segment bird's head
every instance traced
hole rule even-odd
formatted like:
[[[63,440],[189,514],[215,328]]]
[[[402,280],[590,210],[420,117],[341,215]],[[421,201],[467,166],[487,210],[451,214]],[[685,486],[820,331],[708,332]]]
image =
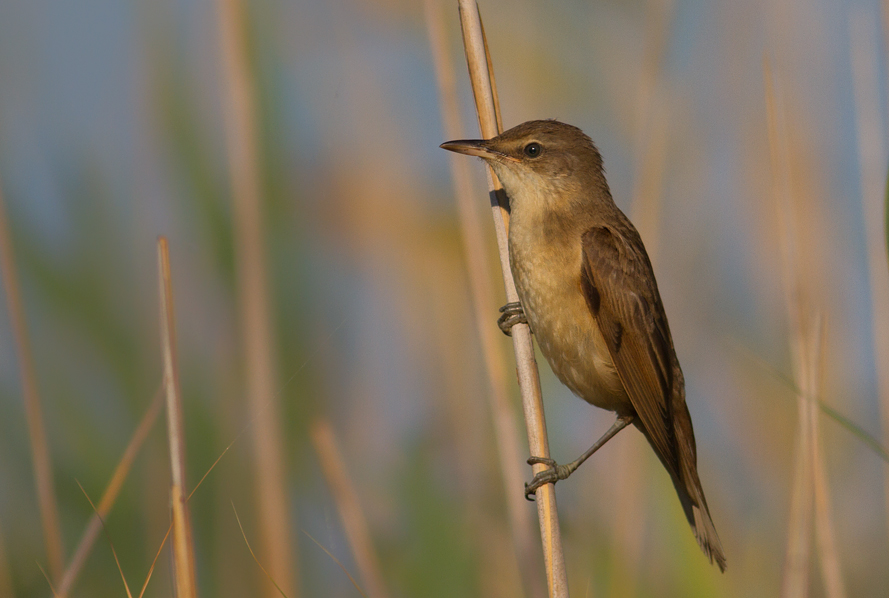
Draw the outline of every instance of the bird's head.
[[[498,136],[487,140],[459,140],[443,143],[440,147],[451,151],[484,159],[492,168],[502,183],[514,206],[533,197],[545,204],[568,201],[577,202],[594,195],[600,196],[602,190],[610,198],[604,174],[601,156],[591,139],[578,128],[553,120],[538,120],[526,122],[504,132]]]

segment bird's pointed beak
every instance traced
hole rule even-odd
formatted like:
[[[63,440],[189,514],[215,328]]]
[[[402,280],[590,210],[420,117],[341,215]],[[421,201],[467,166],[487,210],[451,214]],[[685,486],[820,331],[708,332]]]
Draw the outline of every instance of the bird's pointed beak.
[[[488,160],[505,160],[516,161],[512,157],[487,147],[485,140],[455,140],[446,142],[440,145],[441,148],[457,153],[479,157]]]

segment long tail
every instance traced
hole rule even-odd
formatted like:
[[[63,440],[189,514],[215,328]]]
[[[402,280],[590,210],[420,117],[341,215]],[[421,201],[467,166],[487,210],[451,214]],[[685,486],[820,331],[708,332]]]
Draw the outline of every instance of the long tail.
[[[694,484],[693,495],[689,493],[687,487],[674,477],[674,485],[690,525],[701,548],[712,564],[714,561],[723,573],[726,568],[726,558],[718,535],[713,522],[696,472],[694,472]]]
[[[711,563],[715,562],[723,573],[726,568],[726,557],[709,511],[697,470],[695,440],[690,415],[683,400],[680,408],[674,407],[674,419],[678,461],[677,476],[671,472],[675,486],[687,518],[703,551],[708,557]]]
[[[683,401],[680,408],[674,405],[674,430],[676,445],[675,455],[661,455],[655,446],[651,443],[664,466],[670,474],[687,519],[701,548],[712,564],[714,561],[723,573],[726,568],[726,558],[717,532],[710,514],[696,467],[696,448],[690,415]],[[646,430],[642,429],[647,438]]]

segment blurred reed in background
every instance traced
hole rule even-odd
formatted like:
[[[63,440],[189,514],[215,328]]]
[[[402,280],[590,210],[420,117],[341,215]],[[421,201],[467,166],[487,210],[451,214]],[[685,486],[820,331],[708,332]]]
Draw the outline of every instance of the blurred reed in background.
[[[93,514],[77,483],[94,499],[117,492],[111,511],[96,503],[131,588],[140,588],[170,523],[170,462],[164,425],[144,429],[162,373],[155,238],[169,237],[189,492],[223,454],[189,501],[199,596],[277,595],[244,540],[289,596],[357,596],[349,577],[303,530],[339,560],[370,596],[531,596],[512,547],[515,517],[508,514],[504,483],[488,399],[493,387],[477,325],[493,327],[502,297],[498,275],[489,264],[489,305],[474,305],[457,207],[449,171],[429,27],[422,3],[393,0],[291,3],[268,0],[241,3],[236,32],[243,37],[224,55],[220,3],[37,2],[0,4],[0,186],[6,213],[0,341],[0,596],[51,596],[41,566],[57,589]],[[876,2],[691,3],[678,0],[548,3],[493,0],[481,3],[506,126],[551,116],[582,127],[600,146],[616,202],[634,218],[650,248],[685,376],[698,439],[701,473],[730,563],[722,577],[700,556],[667,480],[638,434],[619,435],[558,491],[569,582],[575,596],[717,596],[880,595],[889,584],[889,465],[860,439],[804,401],[819,400],[889,446],[888,350],[889,278],[884,225],[888,108],[885,9]],[[573,456],[610,424],[609,416],[572,397],[540,362],[553,457]],[[434,0],[446,56],[454,66],[462,137],[477,136],[454,2]],[[94,543],[68,596],[125,595],[108,542],[93,526]],[[466,178],[486,241],[469,249],[497,263],[481,166]],[[770,145],[764,55],[780,89],[780,160]],[[165,547],[144,595],[170,596],[172,563]],[[506,357],[507,417],[520,421],[508,338],[492,339]],[[790,181],[784,222],[778,213],[781,181]],[[780,257],[792,222],[793,266]],[[129,473],[119,490],[110,482],[119,462]],[[799,316],[823,323],[800,334]],[[806,445],[811,459],[803,476],[798,456]],[[249,101],[237,105],[238,85],[246,85]],[[806,291],[787,294],[788,277]],[[39,388],[39,413],[29,398]]]

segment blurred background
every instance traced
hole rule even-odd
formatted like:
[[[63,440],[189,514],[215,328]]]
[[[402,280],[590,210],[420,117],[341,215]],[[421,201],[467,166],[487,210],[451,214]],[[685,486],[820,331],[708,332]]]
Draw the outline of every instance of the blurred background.
[[[467,255],[451,175],[452,157],[437,146],[450,137],[478,137],[455,2],[390,0],[75,2],[5,0],[0,5],[0,179],[23,313],[11,316],[10,277],[5,276],[0,319],[0,596],[49,596],[61,577],[93,512],[77,483],[97,502],[161,383],[156,238],[165,234],[170,243],[190,489],[230,446],[190,501],[200,596],[278,596],[248,550],[245,537],[288,596],[358,596],[329,551],[371,596],[538,596],[543,577],[539,554],[527,566],[516,552],[491,403],[490,364],[499,363],[519,444],[511,459],[531,478],[510,340],[495,330],[496,310],[504,301],[482,165],[463,158],[484,236],[480,255]],[[484,0],[482,7],[506,128],[530,119],[555,118],[580,126],[602,150],[615,202],[635,219],[652,256],[686,383],[698,443],[699,469],[730,566],[723,576],[699,552],[666,474],[636,430],[619,435],[557,490],[570,585],[575,596],[877,596],[889,586],[888,468],[878,451],[822,412],[801,437],[799,387],[886,444],[889,414],[886,394],[889,288],[882,210],[886,172],[886,7],[872,0],[834,2],[564,1]],[[169,458],[162,414],[142,445],[99,536],[68,595],[125,596],[108,537],[131,587],[141,588],[169,523]],[[573,398],[539,358],[553,456],[563,463],[581,453],[614,418]],[[37,494],[19,329],[26,330],[47,443],[60,546],[50,550]],[[356,558],[338,506],[349,495],[363,514],[367,554]],[[462,132],[445,132],[439,81],[452,71]],[[466,258],[485,269],[492,289],[476,318]],[[169,548],[163,549],[145,596],[172,595]],[[332,438],[353,492],[340,491],[318,454],[333,460]],[[519,512],[538,546],[534,504],[521,502]],[[494,362],[478,338],[493,329]]]

